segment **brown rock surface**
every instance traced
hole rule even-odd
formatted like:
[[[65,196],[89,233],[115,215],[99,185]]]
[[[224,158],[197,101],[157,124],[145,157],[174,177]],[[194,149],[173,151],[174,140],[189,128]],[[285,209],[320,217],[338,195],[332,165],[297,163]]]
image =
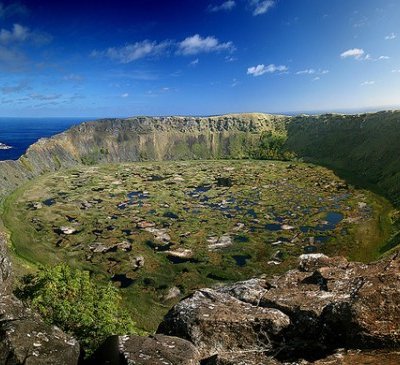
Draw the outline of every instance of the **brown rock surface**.
[[[280,340],[281,332],[290,325],[290,319],[279,310],[267,308],[258,307],[235,298],[228,294],[221,291],[210,289],[204,289],[196,292],[191,296],[175,306],[167,316],[160,327],[160,331],[190,340],[199,350],[202,357],[206,358],[216,354],[247,351],[252,352],[265,351],[274,347],[273,343]]]
[[[161,335],[156,335],[151,337],[129,336],[113,336],[107,339],[103,345],[99,349],[93,357],[91,364],[96,365],[117,365],[121,364],[134,365],[199,365],[199,354],[195,347],[190,342],[180,338]]]
[[[159,332],[186,338],[196,345],[203,357],[210,357],[210,364],[230,364],[253,363],[248,360],[239,361],[239,355],[251,359],[252,353],[254,358],[261,357],[265,363],[271,362],[271,356],[282,362],[296,362],[302,359],[313,361],[326,357],[339,348],[356,349],[400,349],[400,253],[389,258],[371,264],[351,263],[343,258],[329,258],[323,255],[301,255],[298,270],[293,270],[269,280],[254,279],[215,289],[204,289],[196,292],[176,305],[168,314],[159,328]],[[375,356],[371,353],[367,356]]]

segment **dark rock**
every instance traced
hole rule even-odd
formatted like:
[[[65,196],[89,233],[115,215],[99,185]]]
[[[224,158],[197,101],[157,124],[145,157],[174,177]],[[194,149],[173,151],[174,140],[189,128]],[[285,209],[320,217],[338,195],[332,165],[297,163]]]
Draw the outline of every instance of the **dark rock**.
[[[216,179],[216,183],[218,187],[231,187],[233,186],[233,182],[231,178],[229,177],[217,177]]]
[[[191,341],[197,347],[203,359],[212,356],[221,352],[225,353],[247,351],[253,352],[266,351],[274,347],[273,342],[281,340],[281,332],[290,325],[289,317],[280,311],[275,309],[257,307],[237,299],[226,293],[211,289],[204,289],[196,292],[192,295],[179,303],[169,312],[157,332],[178,336]]]
[[[173,212],[169,211],[167,213],[166,211],[163,215],[163,217],[168,218],[174,219],[178,219],[179,217],[178,215]]]
[[[79,345],[77,341],[54,326],[50,326],[44,323],[40,316],[25,308],[23,304],[12,295],[7,295],[0,298],[0,364],[27,365],[57,364],[64,365],[76,365],[80,354]]]
[[[167,315],[157,332],[183,337],[195,344],[203,358],[207,358],[208,364],[269,364],[272,355],[276,360],[284,362],[315,361],[328,357],[338,349],[400,349],[400,253],[387,259],[370,264],[352,263],[343,258],[332,258],[319,254],[300,256],[299,270],[292,270],[283,275],[267,280],[254,279],[215,289],[204,289],[196,292],[176,305]],[[371,352],[358,359],[356,353],[348,353],[349,360],[343,364],[362,364],[365,358],[365,364],[387,364],[383,362],[367,362],[374,356]],[[391,357],[399,356],[392,352]],[[331,362],[319,362],[324,365]],[[338,359],[334,356],[332,362]]]
[[[180,338],[156,335],[151,337],[129,336],[113,336],[107,339],[95,354],[90,364],[95,365],[123,365],[127,364],[144,365],[198,365],[200,360],[198,352],[194,346],[189,342]]]

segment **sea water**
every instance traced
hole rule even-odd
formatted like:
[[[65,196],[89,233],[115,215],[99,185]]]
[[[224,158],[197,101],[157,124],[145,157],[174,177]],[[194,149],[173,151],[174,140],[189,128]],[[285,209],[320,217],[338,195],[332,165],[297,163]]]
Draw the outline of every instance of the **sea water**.
[[[19,158],[31,144],[35,143],[40,138],[52,136],[68,129],[72,126],[80,123],[84,121],[93,120],[93,118],[54,118],[10,118],[2,117],[0,120],[0,142],[13,148],[5,150],[0,149],[0,160],[14,160]]]

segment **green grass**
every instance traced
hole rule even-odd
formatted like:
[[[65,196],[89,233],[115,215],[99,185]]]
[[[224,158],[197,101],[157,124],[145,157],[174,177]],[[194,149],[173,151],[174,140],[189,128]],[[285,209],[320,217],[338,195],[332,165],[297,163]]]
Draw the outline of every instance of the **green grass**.
[[[210,161],[151,162],[90,166],[61,171],[36,178],[18,189],[3,202],[3,220],[10,233],[13,255],[18,275],[33,270],[38,263],[48,265],[65,262],[74,267],[91,271],[94,279],[106,283],[116,274],[124,274],[134,282],[131,286],[120,290],[126,305],[139,327],[149,331],[154,330],[167,310],[182,297],[199,288],[216,284],[220,281],[226,282],[245,279],[263,274],[271,275],[293,267],[298,257],[310,243],[310,237],[329,236],[328,242],[314,244],[317,250],[331,255],[344,254],[351,258],[367,262],[376,258],[393,232],[389,217],[393,208],[386,200],[368,191],[343,187],[343,182],[330,171],[310,164],[245,160]],[[165,228],[170,236],[171,250],[192,249],[194,262],[172,264],[164,253],[154,251],[147,243],[159,244],[152,233],[136,228],[135,222],[141,220],[152,221],[157,229]],[[119,249],[105,253],[93,253],[88,247],[97,241],[110,246],[128,239],[132,245],[132,252],[125,252]],[[316,227],[323,226],[327,212],[341,212],[344,219],[335,227],[322,232],[314,231]],[[211,236],[220,237],[228,233],[233,241],[232,246],[219,250],[210,250],[207,241]],[[128,200],[127,194],[133,191],[148,191],[148,197],[120,210],[117,205]],[[67,220],[67,216],[76,218],[78,233],[67,236],[56,232],[60,226],[75,226]],[[291,224],[292,230],[268,231],[265,224]],[[171,300],[164,300],[165,296],[172,287],[178,287],[182,295]],[[34,210],[31,204],[53,198],[57,203]],[[134,271],[133,260],[139,255],[145,258],[144,267]],[[250,255],[246,265],[239,266],[234,259],[235,255]],[[232,186],[217,186],[217,176],[231,179]],[[280,250],[282,261],[278,266],[270,262]],[[197,196],[192,194],[201,186],[211,187]],[[87,209],[80,209],[83,202],[93,204]],[[314,227],[310,232],[300,230],[306,226]],[[284,242],[277,246],[271,244],[283,238]],[[236,230],[240,222],[245,228]],[[172,213],[176,214],[178,218],[167,217]],[[364,208],[359,207],[360,202],[366,204]]]

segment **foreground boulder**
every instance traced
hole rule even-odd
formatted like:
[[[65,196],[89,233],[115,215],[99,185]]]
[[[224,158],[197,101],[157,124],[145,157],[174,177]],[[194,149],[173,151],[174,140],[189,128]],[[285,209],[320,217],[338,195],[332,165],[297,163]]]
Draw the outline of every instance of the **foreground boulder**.
[[[202,359],[221,352],[252,352],[265,351],[269,349],[274,349],[274,343],[282,341],[282,333],[290,324],[289,317],[279,310],[254,306],[221,291],[210,289],[204,289],[196,292],[190,297],[176,305],[168,315],[159,330],[163,332],[188,339],[199,349]]]
[[[367,265],[359,263],[351,263],[343,258],[332,258],[319,254],[301,256],[299,268],[268,280],[255,279],[215,289],[204,289],[196,292],[176,305],[168,314],[157,332],[184,338],[190,341],[198,348],[203,359],[208,357],[208,364],[272,364],[279,362],[296,362],[300,360],[314,361],[327,357],[340,348],[355,349],[400,349],[400,255],[397,254],[388,259]],[[332,361],[341,361],[335,356]],[[354,357],[357,353],[346,355]]]
[[[1,297],[0,304],[0,364],[13,364],[37,365],[48,364],[73,365],[77,364],[80,352],[78,343],[70,336],[66,334],[56,327],[45,324],[39,316],[23,306],[15,297],[11,296]]]
[[[162,335],[156,335],[152,337],[128,336],[113,336],[107,339],[103,345],[99,349],[93,357],[89,364],[98,365],[120,365],[124,364],[145,365],[198,365],[200,359],[199,354],[195,347],[188,341],[175,337],[170,337]]]

